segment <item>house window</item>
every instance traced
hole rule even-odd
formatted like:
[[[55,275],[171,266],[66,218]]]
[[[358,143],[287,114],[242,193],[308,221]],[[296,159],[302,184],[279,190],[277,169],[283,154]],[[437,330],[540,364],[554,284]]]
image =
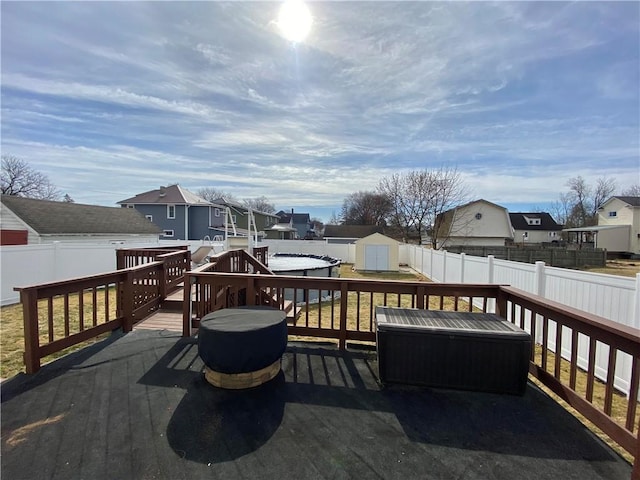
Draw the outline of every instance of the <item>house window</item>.
[[[164,230],[163,232],[163,236],[166,237],[173,237],[174,235],[174,230]]]
[[[480,213],[476,213],[475,218],[475,219],[480,220],[482,218],[482,214]]]
[[[151,215],[145,215],[145,218],[151,222],[153,222],[153,216]]]
[[[231,215],[231,220],[233,224],[236,224],[237,223],[237,219],[236,215]]]
[[[167,218],[170,219],[175,219],[175,205],[167,205]]]
[[[132,204],[127,204],[127,208],[131,208],[132,209],[136,207]]]
[[[608,216],[611,217],[617,217],[617,212],[615,211],[610,211],[609,213],[608,211]]]
[[[214,208],[214,215],[215,217],[219,217],[220,215],[220,209],[218,208]]]

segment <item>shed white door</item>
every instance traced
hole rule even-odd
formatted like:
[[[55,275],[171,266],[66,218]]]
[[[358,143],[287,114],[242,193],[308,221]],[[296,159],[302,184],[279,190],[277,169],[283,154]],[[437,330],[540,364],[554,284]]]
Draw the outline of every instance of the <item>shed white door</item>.
[[[365,245],[365,270],[380,271],[384,271],[389,270],[389,245]]]

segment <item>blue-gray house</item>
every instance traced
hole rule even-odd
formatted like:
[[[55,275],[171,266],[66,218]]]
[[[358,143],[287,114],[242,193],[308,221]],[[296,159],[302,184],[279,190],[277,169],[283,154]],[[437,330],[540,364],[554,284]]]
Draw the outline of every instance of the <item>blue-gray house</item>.
[[[142,193],[117,203],[126,208],[133,208],[145,215],[145,217],[160,227],[163,231],[161,238],[177,240],[199,240],[208,235],[210,239],[224,229],[225,217],[225,207],[207,201],[176,184],[176,185],[163,186],[158,189]]]

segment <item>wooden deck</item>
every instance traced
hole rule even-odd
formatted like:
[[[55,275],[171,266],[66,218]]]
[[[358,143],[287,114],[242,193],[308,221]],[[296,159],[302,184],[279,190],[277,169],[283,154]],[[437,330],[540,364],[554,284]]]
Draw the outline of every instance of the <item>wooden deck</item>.
[[[140,322],[134,325],[133,330],[167,330],[173,332],[182,332],[183,324],[182,326],[183,316],[182,312],[161,310],[154,313]]]
[[[194,478],[333,479],[453,479],[534,480],[576,478],[582,480],[629,479],[632,468],[563,408],[530,383],[523,397],[426,388],[379,385],[375,351],[357,350],[341,351],[323,344],[289,344],[282,363],[282,371],[275,379],[260,387],[241,391],[224,391],[205,382],[195,340],[159,331],[139,330],[125,335],[115,334],[104,341],[46,365],[36,374],[13,377],[2,385],[1,478],[14,479],[190,479]]]

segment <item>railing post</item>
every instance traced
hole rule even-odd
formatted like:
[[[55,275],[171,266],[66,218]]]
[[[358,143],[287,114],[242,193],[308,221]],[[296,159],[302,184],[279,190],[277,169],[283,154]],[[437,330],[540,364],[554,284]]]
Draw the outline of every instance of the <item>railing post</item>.
[[[633,322],[631,326],[636,329],[640,329],[640,273],[637,273],[636,276],[635,287],[633,299],[632,314],[633,312]]]
[[[159,293],[162,302],[166,299],[168,292],[168,288],[167,281],[168,275],[166,270],[166,266],[167,258],[162,258],[162,261],[158,275],[158,279]]]
[[[348,290],[348,284],[343,281],[340,285],[341,292],[340,311],[340,320],[339,343],[339,350],[346,350],[347,323]]]
[[[24,361],[27,373],[30,374],[36,373],[40,368],[39,339],[38,311],[37,300],[37,292],[34,290],[21,290],[20,294],[23,311],[24,334],[25,346]]]
[[[134,292],[134,273],[131,269],[127,269],[125,273],[125,277],[122,284],[122,293],[121,298],[122,304],[121,306],[123,318],[123,332],[127,333],[132,331],[133,323]]]
[[[502,289],[502,287],[497,287],[497,290],[495,310],[495,314],[505,319],[509,318],[508,317],[507,306],[507,297],[506,293]],[[512,323],[514,320],[512,318]]]
[[[121,249],[117,249],[119,250],[116,250],[116,269],[119,270],[123,269],[126,267],[124,265],[125,251]]]
[[[465,263],[466,255],[463,251],[460,255],[460,283],[465,283]]]
[[[251,306],[256,306],[256,298],[255,277],[247,277],[246,298],[246,305]]]
[[[187,271],[184,277],[183,300],[183,327],[182,336],[187,337],[191,336],[191,326],[193,311],[192,291],[193,291],[192,283],[195,283],[196,279]]]

